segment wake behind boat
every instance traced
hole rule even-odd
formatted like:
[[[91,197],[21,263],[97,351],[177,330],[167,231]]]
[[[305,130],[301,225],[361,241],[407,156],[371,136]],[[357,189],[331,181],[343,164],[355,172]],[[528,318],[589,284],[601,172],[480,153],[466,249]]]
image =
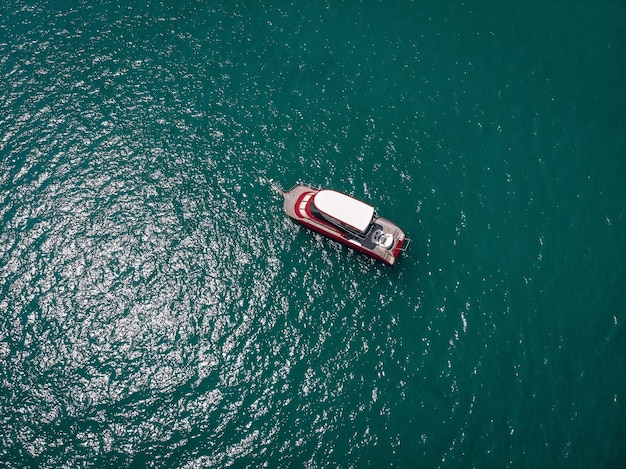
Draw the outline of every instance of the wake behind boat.
[[[390,221],[377,215],[374,207],[343,193],[328,189],[320,190],[298,183],[287,192],[280,191],[284,198],[284,209],[287,215],[308,228],[390,265],[394,264],[401,252],[406,251],[410,241],[399,227]]]

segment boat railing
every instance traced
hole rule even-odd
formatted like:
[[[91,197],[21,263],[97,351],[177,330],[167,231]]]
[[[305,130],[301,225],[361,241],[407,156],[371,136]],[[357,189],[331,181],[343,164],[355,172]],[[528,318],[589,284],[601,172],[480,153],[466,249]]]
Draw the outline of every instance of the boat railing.
[[[404,238],[403,243],[400,249],[398,250],[401,252],[406,252],[408,248],[412,241],[412,240],[408,238]]]

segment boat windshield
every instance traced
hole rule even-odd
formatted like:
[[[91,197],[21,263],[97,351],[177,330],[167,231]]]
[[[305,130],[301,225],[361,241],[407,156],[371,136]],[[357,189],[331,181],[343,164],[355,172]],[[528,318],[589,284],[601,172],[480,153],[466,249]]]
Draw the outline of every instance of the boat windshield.
[[[362,233],[366,232],[371,222],[374,215],[374,207],[367,204],[342,193],[331,190],[322,190],[314,196],[314,203],[317,209],[325,215]]]

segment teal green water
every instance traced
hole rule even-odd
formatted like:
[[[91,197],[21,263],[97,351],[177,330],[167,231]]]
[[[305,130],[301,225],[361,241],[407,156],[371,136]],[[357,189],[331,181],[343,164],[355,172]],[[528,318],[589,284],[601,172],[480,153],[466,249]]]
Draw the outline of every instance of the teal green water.
[[[621,0],[556,2],[278,2],[267,7],[255,2],[53,2],[17,0],[0,5],[0,460],[2,467],[343,467],[623,467],[626,463],[626,26],[626,4]],[[272,183],[287,188],[299,181],[348,192],[375,205],[380,214],[400,224],[414,243],[392,269],[305,230],[287,219]]]

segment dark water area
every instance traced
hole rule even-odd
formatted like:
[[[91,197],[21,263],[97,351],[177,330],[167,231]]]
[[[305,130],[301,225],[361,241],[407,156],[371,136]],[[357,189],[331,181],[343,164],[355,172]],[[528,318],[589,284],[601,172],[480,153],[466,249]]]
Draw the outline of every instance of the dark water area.
[[[257,4],[243,1],[220,6],[210,2],[50,2],[21,0],[0,5],[0,356],[0,461],[3,467],[623,467],[626,463],[626,331],[626,4],[621,1],[486,4],[394,1]],[[290,222],[273,187],[289,188],[298,181],[344,191],[376,206],[379,213],[399,224],[412,240],[408,253],[389,268]]]

